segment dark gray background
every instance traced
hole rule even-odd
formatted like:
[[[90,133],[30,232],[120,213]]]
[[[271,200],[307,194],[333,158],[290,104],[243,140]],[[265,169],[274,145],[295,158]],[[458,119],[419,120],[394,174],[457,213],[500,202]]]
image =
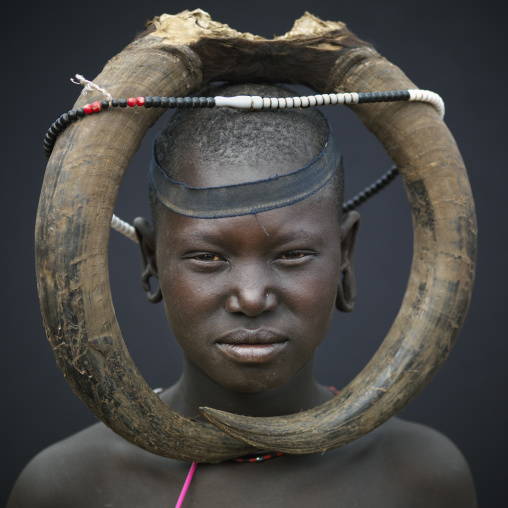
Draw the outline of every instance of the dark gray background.
[[[217,20],[238,29],[269,37],[285,33],[306,9],[324,19],[344,21],[360,37],[373,43],[382,54],[401,67],[419,87],[434,90],[443,96],[447,107],[446,122],[455,136],[468,168],[477,206],[480,233],[477,279],[469,316],[449,360],[422,394],[400,416],[424,423],[447,434],[465,454],[475,477],[481,507],[504,505],[506,474],[506,398],[505,390],[506,340],[506,276],[505,253],[506,243],[505,98],[506,63],[502,18],[487,2],[361,2],[294,1],[289,4],[261,1],[246,3],[215,0],[200,3]],[[1,309],[2,313],[2,462],[0,503],[6,498],[14,480],[28,460],[41,449],[96,421],[72,392],[57,367],[42,326],[35,286],[33,236],[36,208],[45,165],[41,142],[46,129],[60,114],[71,108],[80,90],[68,80],[78,72],[91,79],[99,73],[106,61],[124,48],[146,20],[164,12],[175,13],[198,6],[184,1],[100,2],[93,0],[84,2],[13,3],[3,11],[3,153],[1,216],[3,220]],[[380,196],[360,209],[363,221],[356,266],[359,280],[359,299],[354,314],[338,316],[318,355],[317,374],[321,382],[341,387],[361,369],[384,337],[400,305],[408,275],[412,249],[410,217],[402,186],[399,180]],[[179,373],[179,353],[168,330],[162,306],[148,305],[139,286],[139,262],[135,245],[112,232],[110,261],[113,293],[118,318],[130,351],[145,378],[153,386],[167,386],[176,380]],[[331,119],[345,158],[348,197],[376,178],[391,165],[380,146],[347,109],[328,108],[325,112]],[[138,215],[147,215],[146,178],[150,142],[148,138],[134,159],[121,191],[117,211],[127,221]]]

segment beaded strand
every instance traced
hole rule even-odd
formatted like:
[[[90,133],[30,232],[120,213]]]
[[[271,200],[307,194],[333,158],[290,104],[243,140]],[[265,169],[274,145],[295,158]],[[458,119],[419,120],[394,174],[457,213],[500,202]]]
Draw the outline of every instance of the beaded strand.
[[[109,108],[123,108],[141,106],[148,108],[159,108],[170,109],[228,107],[239,109],[272,109],[303,108],[326,105],[358,104],[403,101],[416,101],[430,103],[438,112],[443,119],[445,111],[444,103],[439,95],[433,92],[424,90],[403,90],[384,92],[319,94],[309,96],[286,98],[265,98],[257,96],[215,97],[143,97],[120,99],[113,99],[110,93],[80,75],[76,75],[78,81],[70,80],[77,84],[84,85],[83,96],[94,89],[103,94],[107,98],[100,101],[96,101],[62,115],[51,125],[44,138],[44,151],[47,158],[51,155],[56,139],[68,126],[76,121],[89,115],[98,113]],[[398,174],[397,166],[393,166],[377,180],[343,205],[343,211],[347,212],[356,208],[391,182]],[[111,224],[112,228],[135,242],[137,239],[134,227],[113,214]]]
[[[268,109],[303,108],[326,105],[358,104],[403,101],[412,101],[427,102],[433,105],[442,117],[444,117],[444,103],[439,95],[431,91],[419,90],[401,90],[384,92],[321,94],[303,97],[283,98],[265,98],[257,96],[215,97],[142,97],[96,101],[62,115],[52,124],[45,135],[44,144],[45,155],[49,158],[57,138],[66,127],[79,119],[92,114],[98,113],[109,108],[123,108],[141,106],[148,108],[166,108],[170,109],[228,107],[239,109],[251,109],[255,110]]]

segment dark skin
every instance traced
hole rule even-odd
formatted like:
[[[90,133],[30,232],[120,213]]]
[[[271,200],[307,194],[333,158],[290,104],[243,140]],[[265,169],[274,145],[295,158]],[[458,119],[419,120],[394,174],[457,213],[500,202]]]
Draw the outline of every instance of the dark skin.
[[[354,212],[339,218],[331,184],[316,194],[292,206],[248,216],[209,220],[188,218],[164,210],[159,219],[157,242],[146,219],[135,220],[145,260],[159,277],[168,320],[184,354],[183,374],[178,383],[162,394],[162,399],[182,415],[198,418],[200,406],[205,405],[237,413],[258,416],[290,414],[319,405],[333,396],[329,390],[316,382],[313,371],[313,357],[330,324],[337,297],[347,306],[353,306],[352,254],[360,217]],[[394,418],[371,433],[343,447],[322,454],[282,457],[259,464],[226,462],[214,465],[199,464],[183,506],[232,507],[300,506],[341,507],[476,507],[473,483],[462,455],[447,438],[428,428]],[[99,423],[45,450],[28,465],[14,488],[8,507],[148,507],[175,506],[190,464],[152,455],[124,441]],[[189,185],[203,186],[224,184],[224,175],[231,175],[231,183],[252,177],[252,162],[256,154],[246,153],[240,163],[226,169],[220,160],[208,161],[206,167],[189,156]],[[308,160],[307,154],[293,153],[279,173],[303,166]],[[274,170],[267,165],[256,166],[255,178],[266,178]]]

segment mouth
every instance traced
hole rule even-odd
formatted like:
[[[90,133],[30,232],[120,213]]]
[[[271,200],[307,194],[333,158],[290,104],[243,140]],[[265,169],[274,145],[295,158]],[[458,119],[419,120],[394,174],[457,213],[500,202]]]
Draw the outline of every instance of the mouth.
[[[229,358],[238,362],[243,363],[257,364],[271,361],[277,357],[286,347],[288,343],[287,337],[281,335],[267,330],[236,330],[225,335],[218,339],[216,343],[217,347]]]

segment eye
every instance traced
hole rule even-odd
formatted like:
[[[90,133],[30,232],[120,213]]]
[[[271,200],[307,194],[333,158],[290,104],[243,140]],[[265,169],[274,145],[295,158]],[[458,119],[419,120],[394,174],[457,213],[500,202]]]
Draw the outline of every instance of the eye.
[[[279,256],[280,259],[289,260],[301,259],[305,257],[307,254],[303,252],[297,251],[289,251],[291,252],[284,253]]]
[[[188,265],[192,270],[208,272],[213,271],[219,270],[227,266],[227,260],[223,257],[217,254],[211,252],[195,251],[193,252],[189,252],[182,258]]]
[[[192,259],[203,262],[215,262],[222,261],[224,260],[220,257],[214,254],[210,253],[201,253],[190,257],[190,259]]]
[[[289,251],[283,253],[278,256],[277,260],[281,263],[288,265],[300,265],[309,261],[317,254],[313,251],[299,250],[293,250]]]

